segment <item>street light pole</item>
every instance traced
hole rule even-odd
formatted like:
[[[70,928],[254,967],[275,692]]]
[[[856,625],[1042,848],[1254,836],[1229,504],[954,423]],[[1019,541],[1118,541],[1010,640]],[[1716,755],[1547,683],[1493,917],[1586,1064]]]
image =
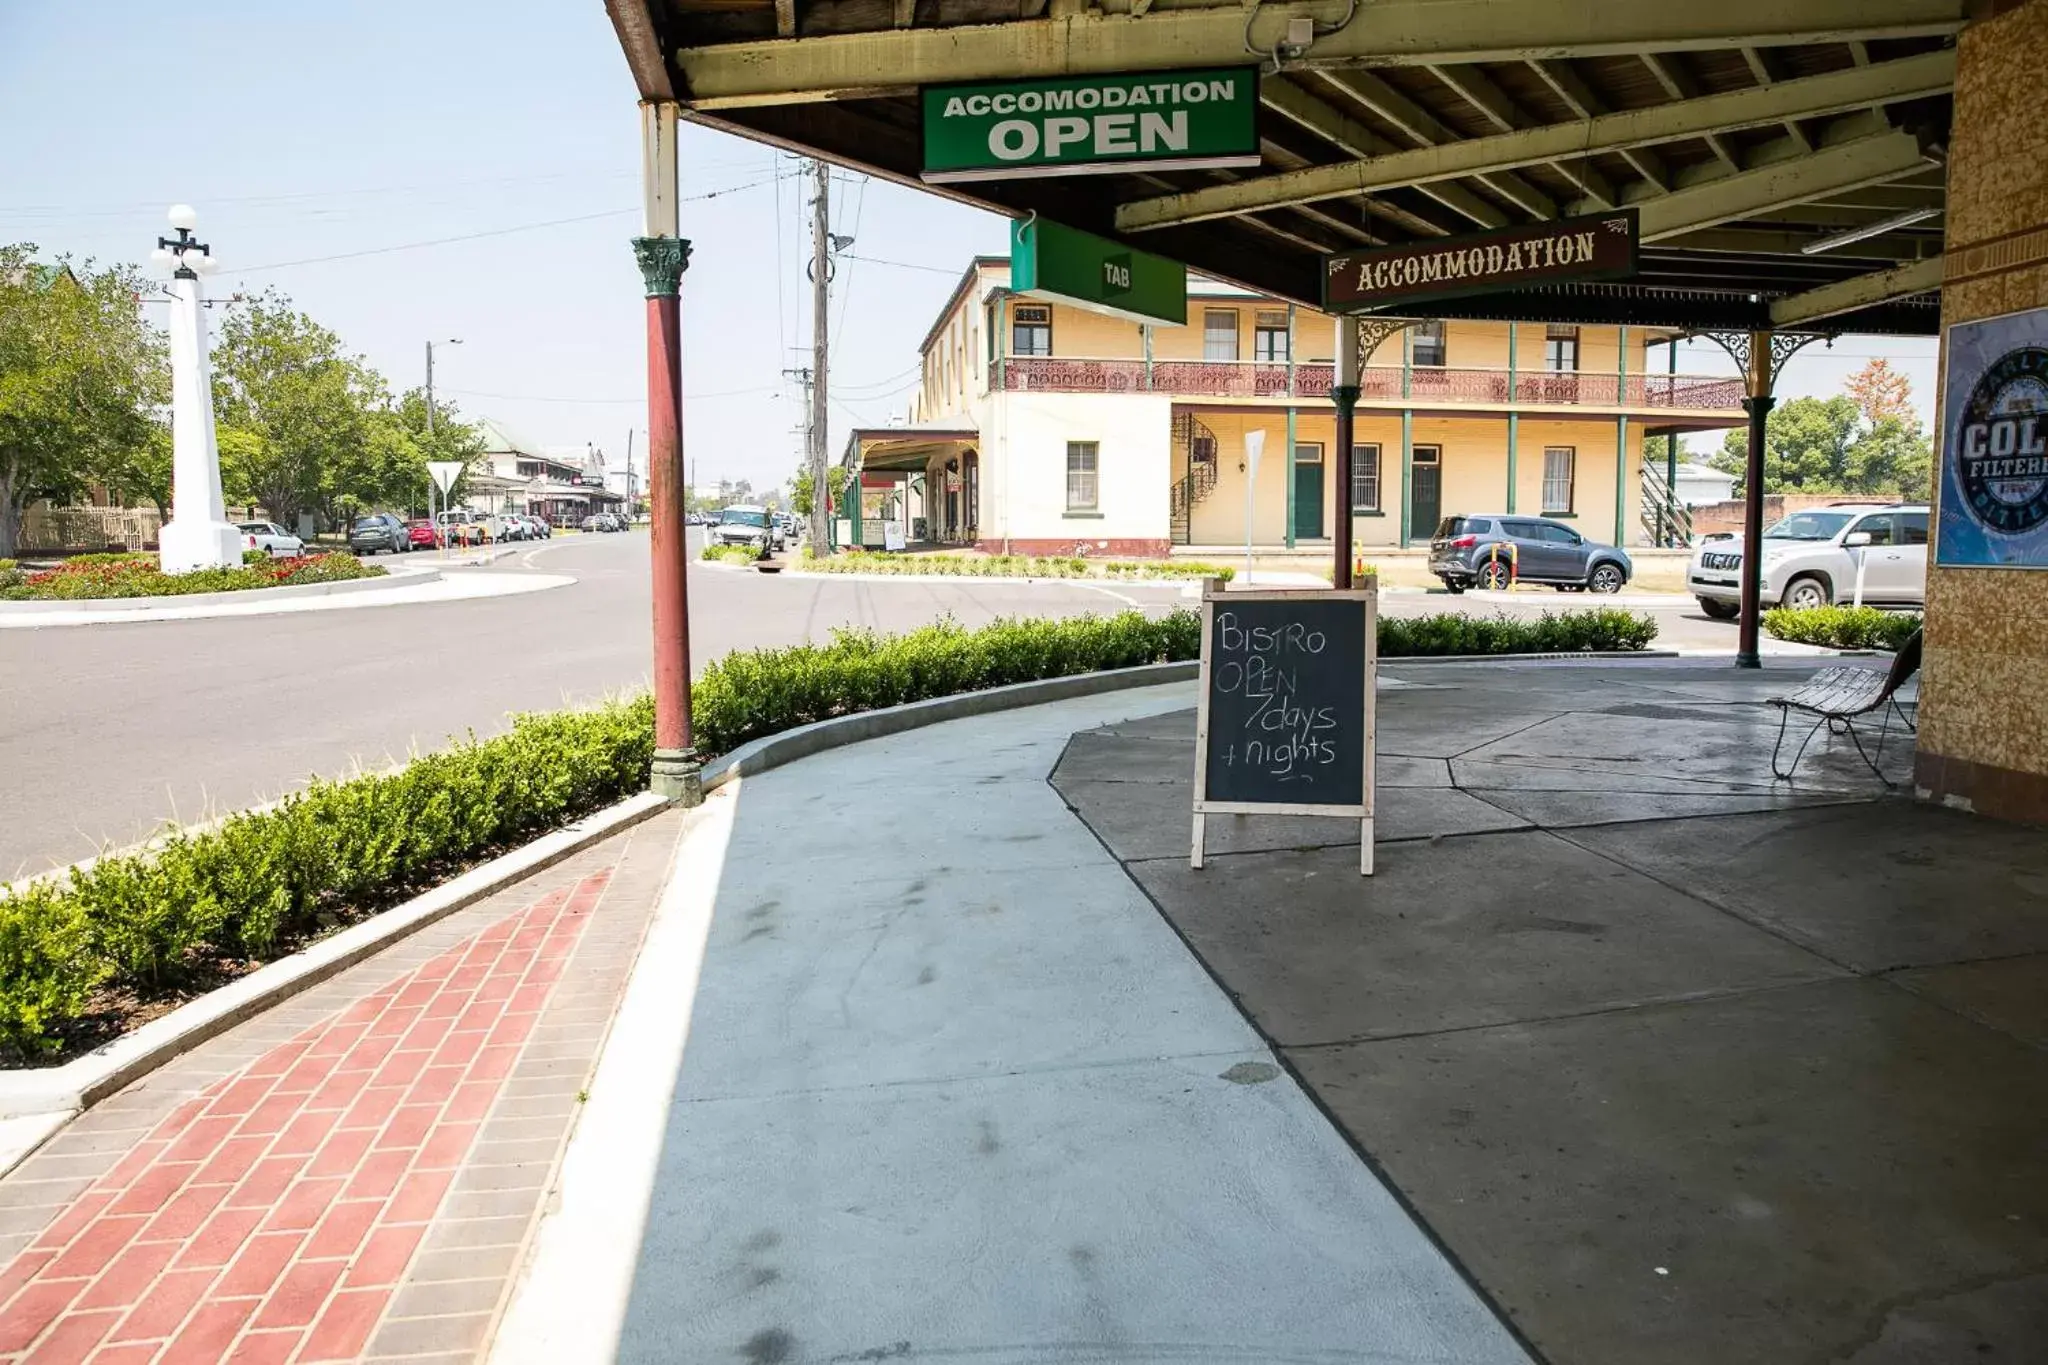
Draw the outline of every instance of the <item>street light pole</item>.
[[[434,435],[436,427],[436,410],[434,396],[434,341],[428,340],[425,344],[426,355],[425,366],[425,395],[427,426],[428,435]],[[441,344],[458,345],[462,344],[461,339],[450,338]]]

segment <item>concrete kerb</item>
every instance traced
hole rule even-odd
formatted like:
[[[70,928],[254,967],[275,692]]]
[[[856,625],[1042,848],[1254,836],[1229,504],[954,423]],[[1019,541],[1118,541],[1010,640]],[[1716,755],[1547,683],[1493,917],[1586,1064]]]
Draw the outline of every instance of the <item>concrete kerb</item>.
[[[1192,680],[1199,676],[1198,661],[1161,663],[1036,680],[836,717],[752,741],[705,765],[701,778],[706,793],[737,778],[755,775],[827,750],[947,721],[1103,693]]]
[[[667,809],[666,799],[642,792],[469,871],[413,899],[182,1006],[86,1056],[52,1069],[0,1073],[0,1120],[78,1112],[231,1027],[365,959],[393,943]],[[0,1154],[0,1176],[28,1155],[32,1148]]]
[[[403,566],[378,576],[353,580],[220,592],[148,597],[12,602],[0,603],[0,616],[30,616],[59,613],[137,611],[170,607],[194,607],[252,600],[252,594],[260,594],[263,601],[329,596],[396,587],[414,587],[440,578],[439,566]]]

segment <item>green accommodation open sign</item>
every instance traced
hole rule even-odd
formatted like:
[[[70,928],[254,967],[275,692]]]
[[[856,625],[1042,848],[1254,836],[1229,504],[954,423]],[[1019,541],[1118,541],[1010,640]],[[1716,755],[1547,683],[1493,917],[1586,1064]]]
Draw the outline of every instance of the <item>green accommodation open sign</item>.
[[[1256,130],[1258,72],[1248,67],[930,86],[921,91],[925,181],[942,182],[1210,167],[1255,166],[1261,162]]]
[[[1141,321],[1186,324],[1186,269],[1180,262],[1129,248],[1123,244],[1034,217],[1012,223],[1011,287],[1019,293],[1055,297],[1096,310]]]

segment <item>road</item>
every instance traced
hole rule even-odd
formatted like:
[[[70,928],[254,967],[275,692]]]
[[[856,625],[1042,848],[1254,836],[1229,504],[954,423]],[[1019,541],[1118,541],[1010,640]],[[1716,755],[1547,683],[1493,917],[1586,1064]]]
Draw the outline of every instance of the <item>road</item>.
[[[490,572],[572,574],[576,583],[544,592],[446,603],[254,617],[0,632],[0,879],[68,862],[141,839],[166,819],[190,822],[276,797],[314,775],[340,775],[445,743],[448,736],[501,729],[510,713],[584,702],[647,685],[651,644],[647,537],[637,534],[562,538],[524,548]],[[1005,615],[1103,614],[1139,605],[1158,612],[1185,601],[1180,585],[1017,584],[937,579],[870,581],[735,572],[693,562],[689,576],[694,655],[699,665],[734,649],[826,638],[835,626],[854,624],[898,631],[948,614],[971,626]],[[1709,621],[1689,607],[1657,610],[1663,647],[1732,650],[1733,626]],[[1384,599],[1389,613],[1498,609],[1475,599],[1406,592]],[[1517,614],[1592,604],[1588,597],[1542,594],[1511,604]]]

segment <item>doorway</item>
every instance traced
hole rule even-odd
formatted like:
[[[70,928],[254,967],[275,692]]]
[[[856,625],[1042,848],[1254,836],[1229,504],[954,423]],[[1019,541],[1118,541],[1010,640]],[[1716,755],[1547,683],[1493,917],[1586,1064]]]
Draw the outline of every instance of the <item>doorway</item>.
[[[1411,464],[1409,533],[1411,538],[1429,539],[1441,516],[1441,447],[1433,445],[1416,445],[1412,447]]]
[[[1323,511],[1323,446],[1319,443],[1300,443],[1294,447],[1294,516],[1293,535],[1295,539],[1318,539],[1325,537]]]

